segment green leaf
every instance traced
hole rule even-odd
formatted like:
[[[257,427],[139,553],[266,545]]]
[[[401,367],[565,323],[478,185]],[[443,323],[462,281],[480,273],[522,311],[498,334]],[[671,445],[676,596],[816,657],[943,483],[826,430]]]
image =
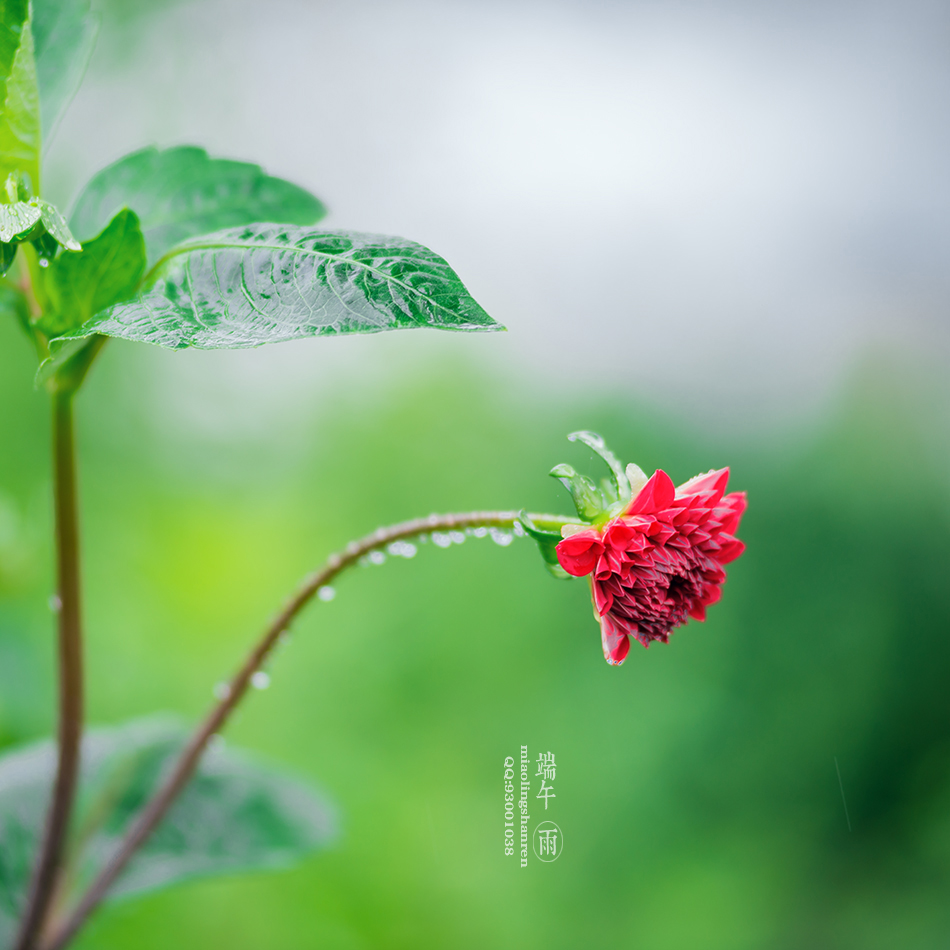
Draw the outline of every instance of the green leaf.
[[[5,101],[7,81],[13,69],[14,60],[21,44],[23,31],[29,20],[29,0],[0,0],[0,102]]]
[[[8,243],[0,243],[0,276],[5,275],[15,259],[17,247],[16,244]]]
[[[42,217],[42,209],[34,204],[20,201],[13,204],[0,204],[0,241],[8,243],[25,240],[36,228]]]
[[[59,120],[78,89],[92,53],[99,27],[99,17],[90,12],[88,0],[33,0],[32,28],[35,47],[35,57],[44,147],[51,137]]]
[[[334,840],[337,824],[333,808],[305,785],[227,748],[215,747],[205,754],[196,774],[167,815],[116,882],[109,898],[144,892],[191,877],[286,866]],[[174,717],[154,717],[111,728],[90,730],[83,741],[81,786],[66,876],[73,896],[101,870],[185,743],[188,732]],[[28,884],[31,857],[39,839],[55,765],[55,743],[47,740],[5,755],[0,761],[0,947],[9,945]]]
[[[1,58],[5,58],[17,34],[19,41],[0,93],[2,100],[0,111],[0,179],[5,180],[9,174],[19,171],[28,177],[34,189],[38,189],[40,146],[41,139],[38,95],[32,33],[28,21],[23,21],[18,27],[14,25],[20,14],[20,3],[4,3],[3,12],[4,25]]]
[[[43,283],[52,308],[37,323],[38,328],[50,338],[84,325],[97,313],[135,294],[145,272],[145,248],[137,217],[133,211],[121,210],[100,235],[87,243],[81,251],[61,254],[49,263]]]
[[[307,191],[286,181],[265,175],[258,165],[219,159],[211,159],[203,149],[192,147],[177,147],[164,150],[149,148],[130,154],[96,174],[81,193],[70,218],[73,231],[82,240],[95,234],[123,207],[129,207],[139,215],[146,242],[150,266],[176,244],[199,235],[261,221],[311,226],[326,214],[324,206]]]
[[[492,330],[501,329],[474,300],[449,265],[427,247],[398,238],[261,224],[205,236],[174,248],[153,271],[144,290],[134,300],[110,308],[80,328],[64,335],[63,340],[97,333],[174,348],[241,348],[319,335],[424,327],[454,330]]]
[[[41,221],[48,234],[59,244],[69,250],[78,251],[82,249],[80,244],[74,238],[63,216],[55,206],[50,203],[35,197],[31,202],[41,209]]]

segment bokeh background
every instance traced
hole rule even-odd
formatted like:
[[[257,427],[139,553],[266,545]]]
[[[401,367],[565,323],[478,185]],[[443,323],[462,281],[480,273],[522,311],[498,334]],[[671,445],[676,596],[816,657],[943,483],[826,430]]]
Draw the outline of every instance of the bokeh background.
[[[350,538],[404,517],[490,506],[568,510],[547,470],[560,460],[596,472],[593,458],[562,440],[574,428],[598,429],[622,457],[682,479],[725,463],[751,499],[742,534],[748,546],[711,616],[612,670],[603,661],[585,584],[549,578],[530,543],[478,541],[354,571],[304,617],[270,668],[272,687],[251,696],[227,738],[316,781],[341,807],[344,832],[336,846],[290,871],[193,882],[103,910],[77,947],[117,948],[630,948],[645,950],[937,948],[950,941],[950,522],[948,372],[950,13],[942,3],[561,2],[107,2],[91,72],[47,153],[47,185],[63,206],[96,168],[141,145],[196,143],[311,187],[332,209],[326,225],[405,235],[441,251],[508,333],[472,336],[417,332],[289,344],[243,353],[174,353],[112,343],[79,402],[91,720],[107,724],[163,708],[198,717],[264,621],[301,575]],[[47,398],[32,389],[33,357],[13,325],[0,326],[0,742],[8,746],[51,731],[53,696]],[[521,746],[556,753],[559,770],[550,814],[566,833],[563,859],[523,870],[502,854],[502,760]]]

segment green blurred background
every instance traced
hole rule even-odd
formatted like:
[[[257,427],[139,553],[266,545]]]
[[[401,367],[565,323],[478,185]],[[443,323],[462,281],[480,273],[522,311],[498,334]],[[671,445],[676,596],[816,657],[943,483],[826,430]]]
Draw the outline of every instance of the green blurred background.
[[[271,688],[253,694],[227,731],[228,739],[312,779],[339,804],[344,834],[332,849],[289,871],[198,881],[104,909],[76,946],[89,949],[614,948],[681,950],[938,948],[950,941],[950,559],[945,332],[931,322],[946,273],[910,250],[903,264],[880,242],[866,259],[825,257],[826,273],[775,241],[775,257],[794,261],[772,288],[790,312],[752,293],[747,324],[727,322],[740,271],[697,283],[695,301],[681,297],[693,245],[671,225],[657,252],[669,268],[637,306],[579,282],[562,294],[563,260],[547,259],[517,230],[494,244],[470,222],[501,218],[549,229],[504,180],[490,204],[444,153],[434,183],[423,163],[408,184],[359,177],[377,159],[345,142],[367,124],[343,107],[334,116],[337,146],[321,151],[294,145],[314,129],[258,132],[236,96],[231,111],[214,108],[240,69],[228,32],[178,30],[182,23],[221,23],[222,4],[110,5],[91,79],[51,151],[49,180],[67,197],[89,169],[138,145],[192,140],[239,158],[257,158],[312,187],[337,210],[329,224],[402,232],[441,249],[510,334],[476,338],[414,334],[310,342],[239,354],[170,353],[111,343],[79,401],[90,721],[107,724],[165,708],[197,719],[283,596],[331,551],[379,525],[436,511],[505,507],[568,510],[548,469],[561,460],[596,473],[595,460],[563,436],[577,427],[599,430],[623,459],[668,470],[676,482],[726,463],[751,502],[741,533],[748,546],[705,625],[694,623],[615,670],[604,663],[585,582],[553,580],[526,539],[502,548],[485,539],[354,570],[338,582],[336,599],[312,606],[270,667]],[[6,746],[49,733],[54,700],[47,397],[32,390],[33,356],[13,325],[0,325],[0,740]],[[557,796],[549,812],[566,834],[563,859],[522,869],[502,852],[502,761],[523,745],[557,755]],[[286,32],[298,7],[323,15],[330,36],[354,36],[361,18],[401,19],[377,4],[283,4],[271,18]],[[117,89],[155,85],[145,38],[180,35],[153,97],[131,110]],[[436,33],[477,7],[412,3]],[[551,19],[530,4],[518,4],[511,36],[534,25],[556,46]],[[633,254],[606,285],[632,285],[651,264]],[[201,81],[203,98],[180,122],[174,107]],[[836,350],[829,328],[839,317],[850,341]],[[635,215],[612,225],[617,236],[645,227]],[[396,196],[373,217],[370,199],[385,188]],[[702,20],[688,17],[668,34],[701,32]],[[187,50],[205,50],[204,72],[192,73]],[[888,233],[884,210],[866,234]],[[800,240],[829,230],[816,217]],[[829,24],[803,24],[826,38]],[[903,235],[923,231],[907,216]],[[791,305],[783,289],[801,282]]]

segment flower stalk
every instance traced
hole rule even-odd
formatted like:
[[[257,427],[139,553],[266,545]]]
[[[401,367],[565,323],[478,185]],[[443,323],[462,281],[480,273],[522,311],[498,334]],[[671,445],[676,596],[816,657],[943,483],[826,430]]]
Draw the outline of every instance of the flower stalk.
[[[96,878],[71,914],[53,929],[50,938],[41,945],[43,950],[60,950],[68,943],[107,894],[110,888],[136,851],[148,838],[192,776],[202,755],[213,736],[220,732],[250,686],[253,675],[261,669],[282,635],[321,588],[329,584],[335,577],[367,555],[397,541],[430,533],[478,527],[512,527],[520,518],[516,511],[478,511],[467,513],[429,516],[383,528],[357,541],[351,542],[343,551],[330,556],[323,567],[307,577],[266,629],[209,713],[188,742],[168,777],[137,818],[112,858]],[[567,519],[553,515],[533,514],[529,517],[539,526],[558,529]]]

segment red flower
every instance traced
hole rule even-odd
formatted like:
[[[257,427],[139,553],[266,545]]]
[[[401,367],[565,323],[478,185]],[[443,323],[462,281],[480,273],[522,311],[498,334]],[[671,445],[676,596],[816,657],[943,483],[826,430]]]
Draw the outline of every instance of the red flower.
[[[677,488],[662,469],[655,472],[621,515],[599,526],[583,527],[556,544],[557,559],[565,571],[574,576],[591,575],[593,602],[601,627],[605,657],[609,663],[619,665],[627,655],[631,635],[647,647],[652,640],[668,641],[670,631],[690,618],[705,620],[705,608],[718,600],[726,577],[723,566],[740,556],[745,546],[734,535],[747,504],[745,492],[724,493],[730,472],[727,468],[697,476]]]

